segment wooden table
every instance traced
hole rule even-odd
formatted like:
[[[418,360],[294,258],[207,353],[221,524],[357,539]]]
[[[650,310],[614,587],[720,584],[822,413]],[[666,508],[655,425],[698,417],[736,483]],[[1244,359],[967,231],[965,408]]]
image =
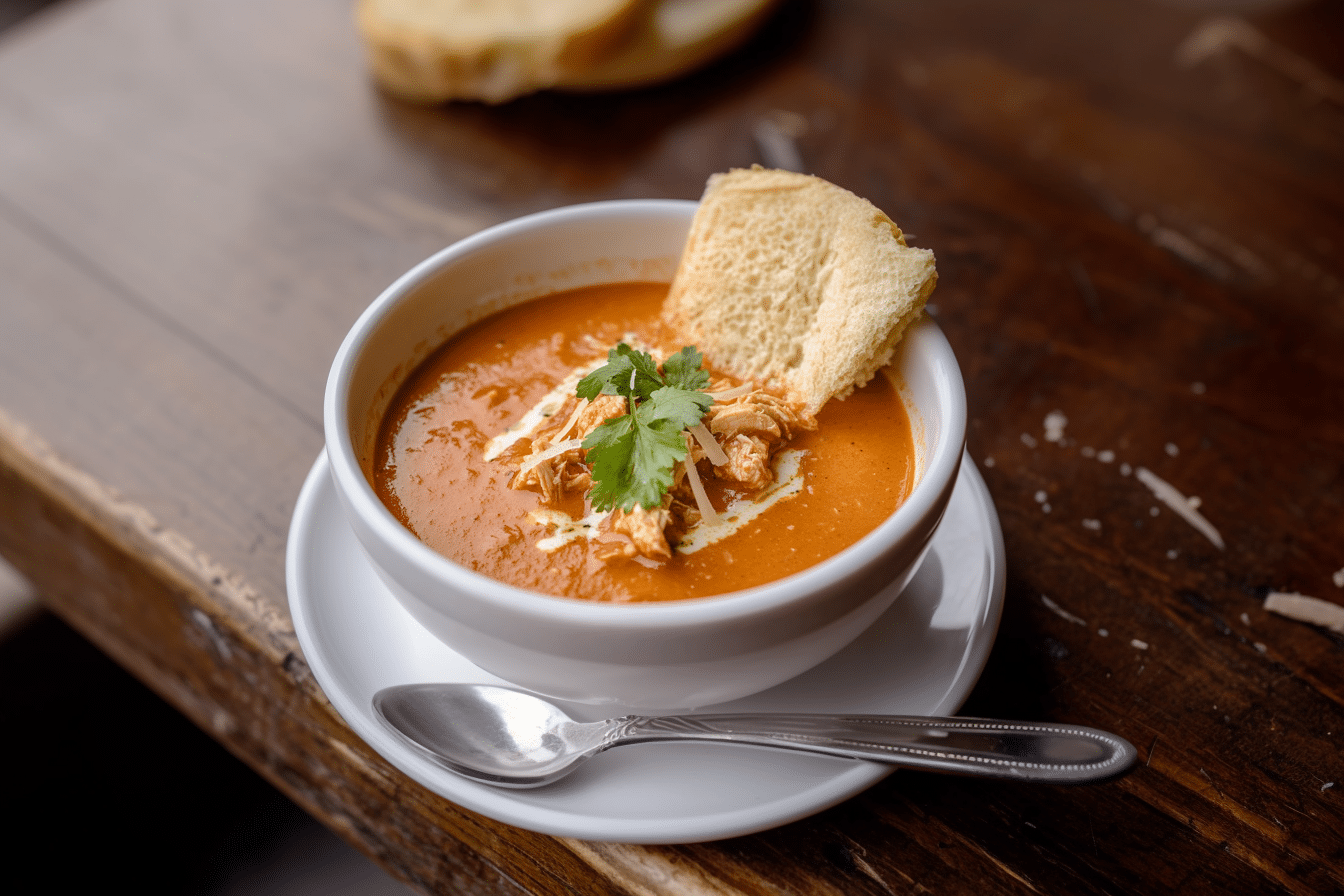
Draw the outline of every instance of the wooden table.
[[[1344,885],[1344,636],[1265,610],[1270,591],[1344,600],[1344,3],[1318,2],[1284,11],[1220,19],[1190,3],[1120,0],[788,3],[754,43],[710,70],[671,86],[618,96],[537,95],[502,107],[415,108],[385,99],[370,85],[345,1],[65,0],[0,35],[0,551],[38,585],[51,608],[351,843],[425,892],[572,894],[986,893],[1339,893]],[[871,199],[939,257],[936,315],[962,362],[971,413],[969,449],[990,487],[1005,533],[1009,575],[1002,629],[965,713],[1089,724],[1121,733],[1139,746],[1141,767],[1115,784],[1061,790],[901,772],[841,806],[768,833],[693,846],[643,847],[551,839],[476,816],[418,787],[364,745],[332,710],[306,667],[287,611],[283,553],[297,489],[321,448],[321,396],[331,355],[359,311],[398,274],[435,250],[484,226],[538,209],[611,197],[696,197],[708,173],[777,157],[780,144],[810,170]],[[1192,499],[1225,547],[1175,513],[1140,478],[1141,467]]]

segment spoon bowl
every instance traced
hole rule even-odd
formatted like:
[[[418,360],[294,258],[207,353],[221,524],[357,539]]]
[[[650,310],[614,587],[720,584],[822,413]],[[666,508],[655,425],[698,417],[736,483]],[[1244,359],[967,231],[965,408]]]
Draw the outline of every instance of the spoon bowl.
[[[527,692],[492,685],[425,683],[389,687],[374,694],[373,708],[382,721],[419,752],[457,774],[500,787],[527,788],[542,786],[568,774],[586,760],[612,747],[631,743],[680,740],[709,741],[793,750],[971,776],[1053,783],[1083,783],[1113,779],[1130,770],[1138,757],[1133,745],[1118,736],[1085,726],[964,718],[846,714],[697,714],[650,717],[634,715],[594,722],[576,722],[550,702]]]

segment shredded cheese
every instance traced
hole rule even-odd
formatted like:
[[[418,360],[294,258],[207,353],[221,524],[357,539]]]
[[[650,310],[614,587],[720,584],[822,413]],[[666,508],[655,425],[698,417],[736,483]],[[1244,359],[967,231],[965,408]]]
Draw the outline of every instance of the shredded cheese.
[[[751,392],[754,387],[749,383],[745,383],[720,391],[707,393],[713,398],[716,403],[721,403],[726,402]]]
[[[1067,621],[1078,625],[1087,626],[1087,622],[1083,619],[1069,612],[1062,607],[1046,595],[1041,595],[1041,600],[1044,605],[1054,613]]]
[[[565,438],[569,433],[581,415],[587,408],[591,402],[586,399],[579,398],[575,409],[565,424],[554,436],[555,439],[560,440]]]
[[[580,380],[607,362],[604,355],[586,365],[576,368],[504,432],[490,440],[484,453],[484,460],[492,461],[521,439],[532,434],[563,407],[566,400],[573,395]],[[561,438],[569,432],[586,402],[580,401],[580,407],[556,438]],[[643,351],[643,342],[629,335],[623,341]]]
[[[582,439],[571,439],[556,443],[543,451],[527,458],[525,462],[520,465],[519,472],[525,474],[538,465],[554,457],[582,446]]]
[[[484,461],[492,461],[520,440],[536,432],[539,427],[562,408],[569,396],[573,394],[579,381],[603,362],[599,362],[588,367],[575,369],[553,389],[503,433],[491,439],[487,445],[484,454]]]
[[[1296,593],[1272,592],[1265,597],[1264,608],[1269,611],[1288,618],[1329,629],[1335,632],[1344,632],[1344,607],[1321,599]]]
[[[728,457],[712,434],[703,423],[699,423],[688,430],[705,452],[707,458],[716,467],[727,465],[729,461]]]
[[[1150,489],[1156,497],[1202,534],[1219,549],[1225,549],[1225,544],[1217,529],[1192,506],[1192,501],[1174,487],[1143,467],[1139,467],[1135,472],[1140,481]]]
[[[732,535],[754,520],[776,503],[801,493],[804,483],[801,468],[802,451],[798,449],[784,449],[777,454],[774,461],[775,481],[754,498],[734,500],[720,515],[713,525],[704,520],[690,529],[675,548],[679,554],[689,554]]]
[[[700,515],[702,524],[713,525],[719,523],[719,517],[708,497],[695,465],[690,459],[689,455],[682,463]]]

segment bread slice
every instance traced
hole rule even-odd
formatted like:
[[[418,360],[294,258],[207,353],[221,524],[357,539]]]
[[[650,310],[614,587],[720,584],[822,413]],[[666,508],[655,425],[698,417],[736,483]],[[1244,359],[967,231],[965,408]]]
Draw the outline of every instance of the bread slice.
[[[358,0],[355,20],[365,43],[374,77],[388,92],[419,103],[466,99],[497,103],[546,87],[592,68],[619,49],[639,21],[642,9],[650,0]]]
[[[937,279],[933,252],[907,246],[899,226],[869,202],[818,177],[756,166],[710,177],[664,307],[664,317],[680,336],[700,349],[712,365],[735,376],[778,389],[813,413],[832,398],[843,398],[889,362],[906,327],[920,315]]]

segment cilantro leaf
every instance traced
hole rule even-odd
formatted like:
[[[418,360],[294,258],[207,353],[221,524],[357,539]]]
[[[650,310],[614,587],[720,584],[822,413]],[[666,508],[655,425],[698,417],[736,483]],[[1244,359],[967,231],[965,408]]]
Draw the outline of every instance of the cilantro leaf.
[[[651,356],[647,353],[637,351],[624,343],[620,343],[608,353],[608,362],[583,378],[575,390],[580,397],[591,400],[601,394],[619,395],[635,400],[646,398],[657,388],[664,384],[664,380]]]
[[[709,385],[709,373],[703,367],[703,357],[694,346],[687,346],[668,358],[663,365],[667,384],[683,389],[702,391]]]
[[[593,430],[582,443],[592,467],[593,488],[588,498],[596,511],[619,507],[627,512],[637,504],[647,509],[658,506],[672,483],[675,464],[685,458],[687,451],[683,430],[698,424],[714,400],[702,390],[710,381],[701,354],[692,347],[683,348],[664,363],[661,373],[651,356],[621,343],[609,353],[607,363],[582,379],[576,389],[578,396],[591,399],[603,394],[625,396],[633,412],[608,420]]]
[[[674,465],[687,455],[687,446],[680,427],[674,420],[658,415],[654,402],[650,401],[640,406],[634,415],[633,444],[629,478],[625,497],[620,503],[623,509],[630,510],[637,503],[647,509],[660,505],[664,494],[672,486]]]
[[[692,391],[672,386],[665,386],[652,393],[649,400],[638,406],[637,415],[653,425],[654,421],[665,421],[677,432],[697,425],[713,402],[713,398],[704,392]]]
[[[631,491],[635,442],[632,431],[635,417],[629,414],[606,421],[597,427],[585,438],[583,445],[592,468],[593,487],[589,497],[594,509],[606,510],[624,501],[624,496]]]
[[[627,380],[632,367],[627,357],[621,356],[616,348],[609,353],[607,363],[582,378],[576,388],[576,394],[581,398],[592,400],[604,393],[611,394],[620,394],[612,383]]]
[[[653,391],[664,385],[665,381],[656,363],[648,353],[636,351],[623,344],[617,348],[624,348],[627,353],[634,368],[634,374],[627,383],[628,392],[627,397],[642,400],[649,398]]]

